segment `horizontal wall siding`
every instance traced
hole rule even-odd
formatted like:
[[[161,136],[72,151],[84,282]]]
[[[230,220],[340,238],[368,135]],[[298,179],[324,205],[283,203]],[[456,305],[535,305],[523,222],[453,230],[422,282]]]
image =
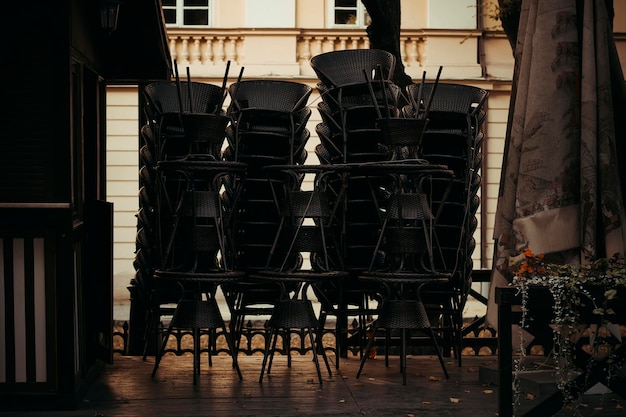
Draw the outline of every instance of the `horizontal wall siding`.
[[[112,202],[114,206],[114,238],[113,247],[114,299],[123,302],[128,299],[129,295],[126,289],[134,275],[134,240],[136,233],[138,202],[138,189],[139,185],[138,174],[139,167],[138,163],[139,131],[138,88],[134,86],[118,86],[109,88],[107,96],[107,201]]]
[[[498,196],[500,177],[508,114],[510,92],[491,91],[488,101],[487,111],[486,140],[485,144],[486,150],[483,156],[484,161],[483,165],[486,170],[482,174],[482,192],[481,210],[484,222],[480,234],[483,238],[482,249],[484,256],[481,267],[486,268],[491,268],[494,246],[493,233]]]

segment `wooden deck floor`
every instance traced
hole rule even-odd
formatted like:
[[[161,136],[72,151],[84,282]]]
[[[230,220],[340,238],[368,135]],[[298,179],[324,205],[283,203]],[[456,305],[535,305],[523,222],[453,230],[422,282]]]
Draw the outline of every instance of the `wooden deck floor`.
[[[150,378],[154,359],[143,362],[140,357],[115,356],[113,365],[107,365],[101,375],[91,387],[79,409],[70,411],[23,412],[19,413],[0,412],[1,417],[83,417],[105,416],[110,417],[137,417],[174,416],[178,417],[217,416],[239,417],[250,416],[343,416],[418,416],[423,417],[468,416],[477,417],[497,415],[497,390],[479,383],[479,365],[495,363],[495,357],[468,358],[460,369],[453,360],[447,361],[451,379],[446,381],[436,357],[418,356],[408,359],[407,385],[403,387],[398,356],[390,356],[390,366],[386,369],[383,356],[366,362],[361,378],[355,379],[359,364],[358,357],[340,360],[340,370],[334,368],[334,356],[330,355],[332,376],[323,370],[324,382],[319,386],[312,356],[294,356],[291,369],[287,368],[286,357],[276,355],[270,375],[265,376],[262,383],[258,382],[262,360],[262,356],[241,356],[239,361],[244,380],[239,381],[229,356],[223,355],[214,358],[213,366],[209,369],[205,355],[198,385],[193,385],[191,356],[165,356],[155,379]]]
[[[229,356],[221,355],[213,358],[213,365],[210,369],[204,355],[199,385],[193,386],[192,369],[192,357],[188,355],[178,357],[171,355],[164,357],[155,380],[151,379],[153,359],[142,361],[140,357],[115,356],[113,365],[107,365],[90,389],[78,409],[69,411],[0,412],[0,417],[147,417],[165,416],[182,417],[217,416],[240,417],[283,417],[287,416],[362,417],[455,417],[459,416],[486,417],[497,416],[498,387],[484,380],[489,373],[479,371],[496,366],[496,356],[464,356],[462,368],[451,359],[446,362],[451,379],[446,380],[435,356],[413,356],[408,359],[407,385],[403,386],[397,356],[390,356],[390,366],[386,367],[382,356],[367,361],[361,377],[356,379],[359,362],[358,357],[342,358],[339,371],[334,368],[334,356],[330,356],[333,375],[329,377],[325,370],[323,384],[319,384],[311,354],[304,356],[294,355],[291,369],[287,368],[286,357],[276,355],[270,376],[266,375],[262,383],[258,382],[262,360],[262,356],[241,356],[239,361],[244,380],[239,381]],[[590,404],[582,415],[587,416],[624,416],[620,403],[608,403],[604,396],[593,396],[600,404]],[[532,405],[527,400],[520,411]]]

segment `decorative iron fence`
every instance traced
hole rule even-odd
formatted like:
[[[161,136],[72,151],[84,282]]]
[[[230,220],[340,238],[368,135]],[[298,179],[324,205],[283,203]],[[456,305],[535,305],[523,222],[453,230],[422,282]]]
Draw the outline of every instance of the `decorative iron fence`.
[[[464,327],[470,331],[465,332],[463,339],[463,355],[477,356],[482,355],[495,355],[497,346],[497,339],[495,330],[484,326],[471,326],[477,321],[483,321],[477,317]],[[239,349],[240,354],[249,356],[263,353],[265,349],[267,332],[262,322],[253,324],[249,322],[242,331]],[[173,353],[178,356],[192,352],[193,347],[191,331],[174,330],[170,336],[165,352]],[[209,334],[205,330],[201,337],[201,353],[211,352],[212,354],[229,353],[222,331],[217,331],[211,338],[211,344],[207,343]],[[125,355],[127,351],[129,328],[128,321],[116,325],[113,331],[114,347],[114,353],[118,355]],[[290,347],[291,353],[305,355],[311,348],[305,333],[300,330],[290,330],[291,343]],[[326,351],[336,353],[335,334],[334,329],[324,329],[322,337]],[[358,341],[359,328],[354,328],[349,332],[348,339],[355,341],[348,346],[348,352],[353,355],[360,355],[362,346]],[[394,347],[395,336],[392,333],[390,354],[394,354]],[[376,343],[378,347],[385,345],[384,336]],[[421,347],[418,343],[413,346],[415,353],[419,353]],[[275,350],[280,354],[286,354],[283,347]]]

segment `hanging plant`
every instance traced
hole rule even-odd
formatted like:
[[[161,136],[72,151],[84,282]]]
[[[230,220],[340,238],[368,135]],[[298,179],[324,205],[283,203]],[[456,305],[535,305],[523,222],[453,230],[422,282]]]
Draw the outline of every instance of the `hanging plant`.
[[[626,282],[626,265],[622,256],[618,256],[608,259],[604,258],[585,265],[547,263],[543,255],[535,255],[529,248],[511,260],[510,268],[516,273],[511,284],[518,288],[522,299],[521,312],[521,329],[525,329],[531,317],[532,308],[530,295],[533,288],[547,287],[553,299],[552,310],[553,316],[551,324],[553,335],[556,383],[564,398],[564,407],[575,408],[579,406],[584,389],[574,383],[574,377],[600,364],[605,365],[606,385],[610,384],[623,363],[623,358],[617,358],[616,351],[622,343],[617,311],[620,304],[619,295],[624,295]],[[523,369],[522,360],[516,360],[514,368],[515,406],[519,404],[519,374]],[[580,340],[583,335],[589,336],[589,343],[580,348]],[[520,346],[525,346],[523,332],[520,330]],[[525,350],[521,349],[521,355],[525,356]]]

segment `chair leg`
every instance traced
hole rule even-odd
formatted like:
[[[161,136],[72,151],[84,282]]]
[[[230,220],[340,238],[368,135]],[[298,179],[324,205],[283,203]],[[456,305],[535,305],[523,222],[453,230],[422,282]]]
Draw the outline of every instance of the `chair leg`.
[[[369,340],[366,346],[366,352],[370,352],[369,351],[373,345],[375,340],[375,336],[378,329],[375,325],[373,325],[371,335]],[[366,354],[361,356],[360,365],[356,376],[357,380],[359,378],[366,360],[368,359],[369,355]]]
[[[165,351],[168,339],[172,332],[173,327],[170,323],[165,333],[162,337],[160,345],[155,355],[155,362],[151,376],[152,379],[154,379],[160,363],[160,361]]]
[[[457,320],[457,324],[453,326],[454,336],[454,343],[455,341],[454,347],[455,353],[457,357],[458,366],[461,367],[462,365],[462,361],[463,339],[463,328],[462,330],[463,323],[462,318],[462,314],[460,314]]]
[[[340,331],[339,316],[337,316],[335,327],[335,350],[336,354],[335,359],[335,368],[339,370],[340,354],[342,346],[341,342]],[[320,354],[323,353],[325,354],[323,344],[321,343],[321,339],[324,334],[324,328],[327,316],[326,311],[321,310],[319,320],[318,318],[319,325],[317,330],[318,334],[319,343],[317,343],[317,348]]]
[[[240,349],[241,339],[241,335],[243,331],[243,325],[245,317],[237,313],[231,313],[231,320],[229,324],[231,334],[233,338],[233,352],[238,352]]]
[[[312,330],[308,327],[307,331],[311,343],[313,356],[313,360],[315,364],[319,382],[321,386],[323,382],[321,372],[318,355],[317,354],[315,347],[316,346]],[[324,358],[329,371],[330,373],[330,368],[327,361],[327,360],[324,354]]]
[[[240,380],[242,380],[242,374],[239,367],[238,362],[238,352],[235,347],[235,344],[232,337],[232,333],[227,333],[227,329],[225,325],[222,328],[224,333],[224,337],[226,338],[227,345],[231,353],[232,359],[232,364],[233,368],[235,368],[237,373]]]
[[[208,363],[209,367],[212,367],[212,354],[216,336],[216,332],[215,329],[208,329],[207,353],[208,353]]]
[[[436,336],[433,331],[429,326],[426,330],[430,337],[436,350],[439,361],[445,375],[446,379],[449,379],[449,375],[447,371],[443,357],[438,345],[436,338]]]
[[[391,329],[386,329],[385,336],[385,346],[384,350],[385,358],[385,366],[389,368],[389,347],[391,344]]]
[[[200,372],[200,329],[196,327],[192,331],[194,343],[193,362],[193,385],[197,385]]]
[[[260,376],[259,379],[259,383],[261,383],[266,370],[266,366],[268,361],[268,357],[273,357],[273,353],[275,349],[276,340],[277,336],[276,337],[276,332],[273,328],[269,328],[269,333],[265,342],[265,349]],[[269,373],[271,366],[271,358],[270,361],[267,372]]]
[[[324,349],[322,339],[323,332],[321,333],[317,332],[319,333],[316,333],[315,342],[311,341],[312,345],[311,346],[315,346],[314,352],[317,348],[320,352],[320,356],[321,355],[325,363],[329,376],[330,377],[332,377],[332,373],[328,358]]]
[[[269,362],[268,364],[266,373],[268,374],[271,372],[271,368],[273,364],[273,359],[276,351],[276,347],[278,339],[278,337],[280,333],[280,329],[273,329],[273,338],[271,347],[270,351]],[[284,349],[285,349],[285,345],[284,334],[283,332],[283,336],[282,336]],[[289,346],[286,347],[287,351],[289,347]],[[289,366],[290,368],[290,364],[289,362]]]
[[[401,371],[403,379],[403,385],[406,385],[406,370],[407,366],[406,359],[406,353],[407,333],[407,329],[403,328],[401,330],[401,342],[400,363]]]
[[[158,324],[155,325],[152,312],[148,311],[146,314],[145,324],[146,322],[146,328],[144,332],[144,338],[143,336],[144,344],[142,358],[144,362],[147,358],[147,354],[150,338],[152,337],[152,333],[154,330],[157,334],[156,338],[158,341]]]
[[[290,329],[284,329],[283,338],[283,349],[286,351],[288,364],[288,368],[291,368],[292,364],[292,359],[290,345],[291,347],[291,336]]]

